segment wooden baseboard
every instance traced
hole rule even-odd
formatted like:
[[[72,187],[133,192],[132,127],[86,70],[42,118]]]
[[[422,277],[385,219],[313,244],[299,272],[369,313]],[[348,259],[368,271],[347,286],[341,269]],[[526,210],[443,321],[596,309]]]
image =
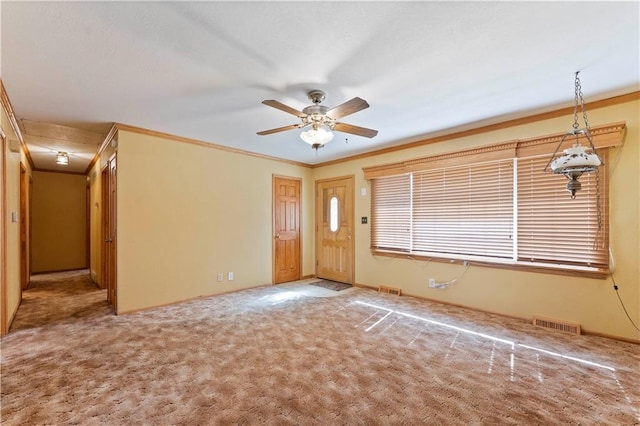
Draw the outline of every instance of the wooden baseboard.
[[[376,290],[377,292],[378,287],[370,286],[365,284],[359,283],[355,283],[354,286],[356,287],[369,289]]]
[[[32,275],[38,275],[62,272],[83,271],[81,270],[90,269],[87,267],[82,267],[80,268],[74,268],[68,269],[54,270],[44,271],[32,272]],[[88,273],[90,274],[90,270]]]
[[[6,334],[9,334],[11,327],[12,324],[16,316],[20,306],[22,302],[22,296],[21,294],[19,303],[16,306],[12,314],[8,319],[6,327]]]
[[[587,330],[583,328],[582,327],[581,332],[584,335],[591,335],[610,339],[638,345],[640,345],[640,339],[634,339],[623,337],[608,334],[594,331]]]
[[[191,298],[183,299],[177,301],[160,304],[142,308],[127,310],[117,310],[115,315],[126,315],[160,308],[185,303],[196,300],[199,300],[222,295],[229,294],[252,289],[271,286],[273,284],[263,284],[260,285],[244,288],[217,293],[206,295],[196,296]]]
[[[530,323],[531,319],[487,310],[465,305],[429,298],[424,296],[407,293],[403,292],[403,296],[407,296],[422,300],[461,308],[498,316],[509,319],[519,321]],[[583,335],[591,335],[606,338],[613,340],[640,345],[640,340],[633,339],[589,330],[582,328],[581,331]],[[354,286],[369,289],[377,291],[378,287],[360,283],[355,284]]]

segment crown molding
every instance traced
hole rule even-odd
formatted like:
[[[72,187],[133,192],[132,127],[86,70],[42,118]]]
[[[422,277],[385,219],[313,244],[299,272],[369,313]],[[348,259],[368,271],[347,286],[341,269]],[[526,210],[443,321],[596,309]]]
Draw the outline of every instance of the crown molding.
[[[162,138],[174,141],[220,150],[237,154],[245,155],[283,163],[302,167],[311,168],[310,164],[305,163],[257,153],[253,152],[198,140],[174,135],[162,132],[150,130],[120,123],[114,123],[118,130],[120,130]]]
[[[355,155],[313,165],[312,168],[318,168],[385,154],[412,148],[419,147],[431,144],[480,134],[537,122],[573,114],[574,107],[571,106],[528,116],[509,120],[462,131],[454,132],[401,145],[390,147]],[[590,110],[597,109],[640,100],[640,91],[635,92],[591,102],[586,104],[586,108]]]
[[[13,130],[17,137],[28,161],[31,169],[35,169],[34,163],[29,150],[25,142],[17,120],[15,115],[9,98],[4,85],[0,78],[0,102],[5,113]]]

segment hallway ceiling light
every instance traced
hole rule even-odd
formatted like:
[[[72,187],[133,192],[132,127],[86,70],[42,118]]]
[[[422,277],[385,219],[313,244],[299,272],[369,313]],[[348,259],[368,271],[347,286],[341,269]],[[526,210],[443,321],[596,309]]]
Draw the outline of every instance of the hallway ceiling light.
[[[571,193],[572,200],[576,197],[576,192],[581,189],[581,184],[578,179],[586,172],[596,172],[603,163],[597,153],[591,137],[581,86],[580,80],[578,76],[579,71],[575,73],[575,88],[574,121],[572,128],[562,138],[544,170],[546,171],[550,165],[553,173],[560,174],[564,174],[569,180],[565,188]],[[556,157],[560,148],[565,140],[575,138],[573,146],[564,150],[562,155]],[[579,128],[578,117],[578,111],[579,107],[582,113],[584,124],[584,128]],[[581,136],[589,142],[590,147],[585,147],[580,144],[580,138]]]
[[[69,158],[67,153],[65,152],[58,152],[56,158],[56,164],[63,165],[68,165],[69,163]]]

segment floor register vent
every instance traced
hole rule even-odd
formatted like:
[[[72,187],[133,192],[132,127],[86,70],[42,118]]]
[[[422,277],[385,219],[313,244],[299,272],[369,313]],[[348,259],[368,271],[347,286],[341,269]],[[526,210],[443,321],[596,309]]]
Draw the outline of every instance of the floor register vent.
[[[384,293],[395,294],[401,297],[402,291],[400,288],[386,286],[379,286],[378,291],[380,293]]]
[[[581,333],[581,328],[580,324],[576,323],[568,322],[560,320],[534,316],[533,319],[533,325],[540,327],[556,330],[568,333],[580,335]]]

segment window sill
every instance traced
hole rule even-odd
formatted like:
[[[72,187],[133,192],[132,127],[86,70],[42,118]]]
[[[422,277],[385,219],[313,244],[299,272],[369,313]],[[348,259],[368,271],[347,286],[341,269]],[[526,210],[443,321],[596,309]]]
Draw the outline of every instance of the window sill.
[[[438,257],[412,253],[407,253],[375,249],[371,249],[372,255],[379,256],[420,261],[431,261],[440,263],[457,264],[464,264],[465,261],[469,265],[499,269],[515,270],[518,271],[539,273],[599,279],[606,279],[610,274],[608,269],[587,268],[583,267],[522,262],[516,263],[506,260],[502,262],[498,261],[476,260],[462,257],[458,258],[452,258]]]

